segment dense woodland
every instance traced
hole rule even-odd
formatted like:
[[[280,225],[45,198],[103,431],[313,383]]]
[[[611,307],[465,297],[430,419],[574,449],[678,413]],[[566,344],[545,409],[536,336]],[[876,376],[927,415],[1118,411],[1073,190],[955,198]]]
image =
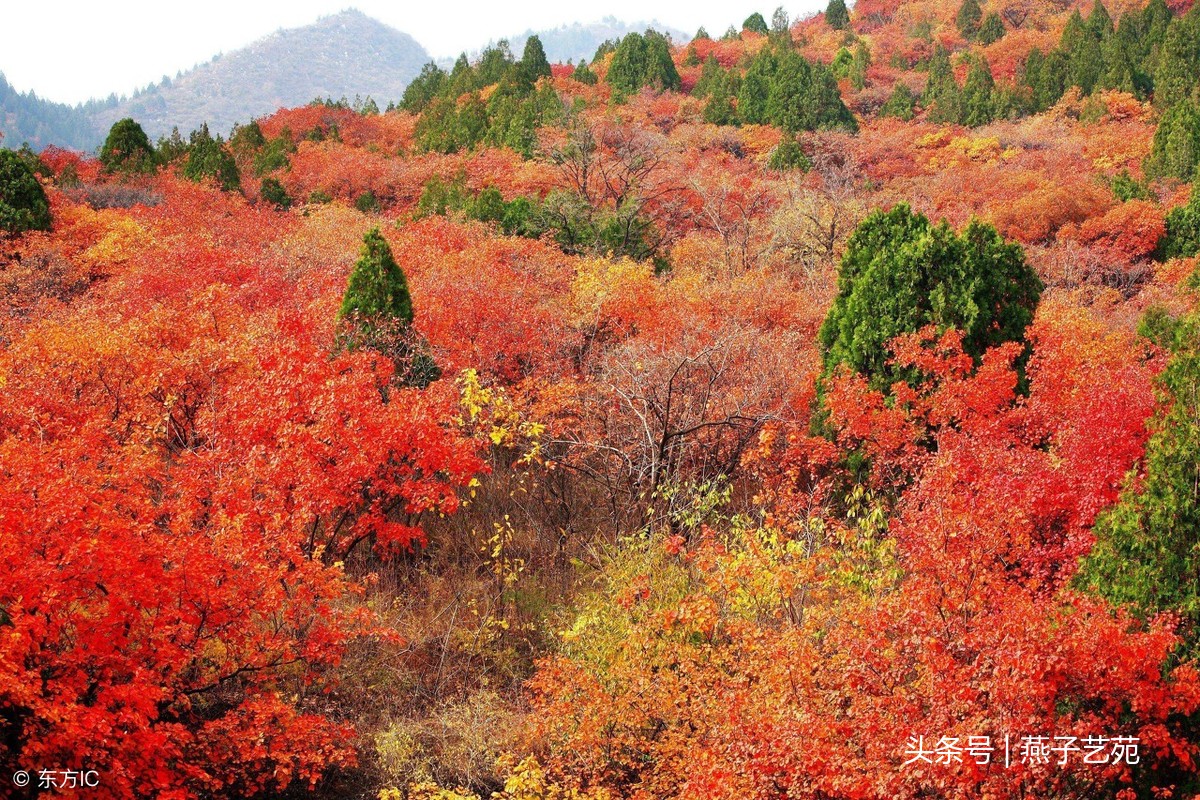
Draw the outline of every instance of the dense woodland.
[[[95,769],[102,786],[81,796],[555,800],[948,798],[1183,799],[1200,793],[1200,277],[1200,192],[1200,10],[1185,0],[833,0],[824,14],[792,22],[783,11],[680,43],[650,30],[605,44],[587,63],[549,64],[536,36],[514,54],[502,43],[446,71],[430,64],[399,98],[308,104],[220,132],[205,128],[152,142],[134,119],[115,123],[98,158],[58,148],[0,152],[0,778],[23,769]],[[1090,764],[1077,757],[912,760],[913,740],[1136,737],[1140,756]],[[14,797],[52,796],[35,782]]]

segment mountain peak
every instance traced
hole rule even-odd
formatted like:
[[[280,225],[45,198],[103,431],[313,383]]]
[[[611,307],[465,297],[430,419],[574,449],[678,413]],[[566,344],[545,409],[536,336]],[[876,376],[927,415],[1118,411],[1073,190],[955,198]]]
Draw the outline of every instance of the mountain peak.
[[[216,132],[227,133],[234,123],[244,123],[282,108],[307,104],[316,98],[373,97],[381,105],[399,99],[408,83],[431,57],[413,38],[351,7],[303,27],[281,30],[243,48],[225,54],[190,71],[170,83],[152,88],[98,115],[97,121],[102,131],[118,119],[129,116],[138,120],[152,138],[167,134],[174,126],[185,132],[205,122]]]

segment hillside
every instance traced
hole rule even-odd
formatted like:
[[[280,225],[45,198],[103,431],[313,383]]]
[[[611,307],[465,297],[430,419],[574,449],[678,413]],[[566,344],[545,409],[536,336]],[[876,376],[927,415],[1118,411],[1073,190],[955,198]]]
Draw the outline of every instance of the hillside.
[[[857,0],[830,0],[827,12],[795,21],[756,14],[726,34],[683,41],[632,31],[581,66],[550,63],[533,43],[421,69],[396,108],[310,102],[266,114],[224,142],[201,134],[153,147],[133,124],[101,160],[62,150],[0,156],[0,780],[38,764],[85,764],[105,781],[97,799],[417,800],[1186,800],[1200,797],[1200,43],[1200,7],[1187,0]]]
[[[98,127],[104,131],[119,118],[132,117],[138,120],[153,139],[169,133],[176,126],[185,133],[206,122],[214,132],[227,133],[235,122],[245,122],[280,108],[304,104],[316,98],[373,97],[382,105],[398,97],[430,57],[414,39],[354,10],[323,18],[310,26],[280,31],[235,52],[219,56],[166,85],[156,86],[94,116]]]

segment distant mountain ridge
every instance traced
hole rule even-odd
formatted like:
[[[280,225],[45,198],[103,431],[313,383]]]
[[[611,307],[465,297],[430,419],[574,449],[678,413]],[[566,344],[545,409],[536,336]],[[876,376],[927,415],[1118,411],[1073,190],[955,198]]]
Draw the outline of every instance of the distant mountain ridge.
[[[354,10],[347,10],[300,28],[282,29],[243,48],[216,57],[176,77],[139,91],[131,97],[92,102],[74,107],[45,100],[30,92],[18,93],[0,76],[0,146],[15,147],[26,141],[38,149],[50,144],[92,151],[100,145],[112,123],[127,116],[138,120],[152,140],[178,127],[184,135],[206,122],[214,133],[227,134],[235,123],[244,123],[284,107],[302,106],[317,98],[372,97],[382,106],[401,97],[404,89],[431,57],[414,38]]]
[[[297,29],[281,30],[232,53],[221,55],[169,82],[163,83],[94,116],[101,131],[122,117],[134,117],[152,138],[167,134],[176,126],[185,134],[206,121],[213,132],[227,133],[235,123],[243,123],[281,108],[303,105],[316,98],[373,97],[382,105],[400,98],[405,88],[431,56],[412,37],[354,10],[347,10]]]
[[[598,47],[605,41],[618,39],[632,32],[642,32],[651,28],[672,38],[677,44],[690,41],[691,35],[656,21],[626,23],[612,16],[608,16],[599,21],[587,24],[577,23],[539,31],[529,30],[508,38],[512,52],[519,57],[528,38],[535,35],[540,39],[549,61],[553,63],[577,62],[582,59],[591,60]]]
[[[347,10],[303,27],[280,30],[230,53],[222,54],[183,73],[120,98],[115,96],[74,106],[44,100],[32,92],[19,93],[0,75],[0,146],[15,148],[28,141],[36,150],[52,144],[86,151],[98,149],[112,123],[127,116],[138,121],[153,141],[177,127],[184,136],[206,122],[213,133],[228,134],[233,125],[272,113],[279,108],[304,105],[318,98],[372,97],[381,108],[401,97],[407,85],[432,58],[415,39],[356,10]],[[656,22],[626,23],[610,16],[590,24],[577,23],[543,31],[528,30],[509,39],[511,50],[519,56],[528,37],[538,35],[551,62],[591,60],[600,43],[651,27],[684,42],[689,35]]]

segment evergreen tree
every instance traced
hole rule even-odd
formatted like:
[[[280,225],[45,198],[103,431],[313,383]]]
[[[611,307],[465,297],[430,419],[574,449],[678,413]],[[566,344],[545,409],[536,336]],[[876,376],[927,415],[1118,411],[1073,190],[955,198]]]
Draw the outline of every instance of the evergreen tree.
[[[588,66],[586,60],[581,60],[576,67],[572,77],[577,81],[586,85],[596,85],[598,81],[598,77]]]
[[[995,12],[991,12],[983,21],[976,35],[976,39],[980,44],[989,45],[1003,38],[1006,33],[1004,24],[999,14]]]
[[[694,37],[693,36],[694,40],[707,41],[711,41],[711,37],[703,26],[701,26]]]
[[[183,139],[177,126],[174,126],[169,137],[165,136],[159,138],[156,148],[156,159],[158,163],[166,165],[174,163],[178,159],[187,154],[187,144]]]
[[[1162,246],[1162,255],[1166,258],[1189,258],[1200,255],[1200,190],[1193,186],[1189,203],[1173,210],[1168,215],[1166,221],[1166,234]]]
[[[645,37],[647,45],[647,62],[643,85],[652,87],[659,90],[679,91],[681,87],[681,80],[674,63],[671,53],[670,43],[665,36],[653,30],[648,30]]]
[[[808,172],[812,167],[812,163],[799,144],[793,137],[787,137],[772,151],[768,163],[768,168],[781,172],[797,170],[803,172]]]
[[[837,52],[830,66],[833,73],[838,79],[843,79],[848,77],[854,61],[854,56],[846,47],[842,47]]]
[[[979,33],[983,16],[983,12],[978,0],[963,0],[956,16],[956,26],[963,37],[972,41]]]
[[[420,113],[441,93],[446,86],[448,77],[444,70],[431,62],[424,65],[417,77],[413,79],[404,90],[400,104],[401,108],[414,113]]]
[[[1160,50],[1154,75],[1154,99],[1156,107],[1165,110],[1191,97],[1196,89],[1200,74],[1200,5],[1196,5],[1188,14],[1172,21],[1168,27]]]
[[[1174,178],[1188,183],[1196,178],[1197,166],[1200,161],[1200,107],[1190,101],[1179,103],[1168,109],[1163,116],[1155,133],[1151,152],[1144,165],[1146,175],[1153,178]]]
[[[339,319],[353,318],[363,331],[387,321],[395,321],[403,325],[410,325],[414,318],[412,303],[406,277],[395,260],[390,247],[377,227],[365,234],[359,259],[352,272],[338,315]]]
[[[45,191],[27,162],[18,153],[5,149],[0,149],[0,236],[13,236],[31,230],[49,230],[51,226],[51,214]]]
[[[280,181],[272,177],[267,177],[262,179],[260,186],[260,196],[263,201],[271,203],[279,209],[284,210],[288,209],[292,204],[292,199],[287,193],[285,188]]]
[[[776,59],[768,48],[764,48],[753,58],[739,89],[737,106],[739,119],[745,124],[766,124],[768,120],[768,98],[777,67]]]
[[[987,61],[981,57],[974,60],[970,68],[961,96],[962,123],[969,126],[978,126],[991,122],[995,115],[995,106],[993,95],[995,83]]]
[[[742,29],[756,34],[767,35],[770,31],[766,22],[762,14],[758,12],[754,12],[742,23]]]
[[[235,125],[229,143],[231,151],[237,156],[243,158],[253,158],[266,144],[266,140],[257,121],[252,121],[245,125]]]
[[[1031,110],[1035,112],[1043,111],[1055,105],[1061,98],[1065,92],[1067,84],[1067,60],[1065,54],[1057,49],[1044,56],[1039,49],[1034,48],[1029,54],[1025,66],[1023,80],[1030,90]]]
[[[865,88],[867,73],[872,63],[870,52],[865,42],[860,40],[856,48],[853,60],[849,72],[849,77],[852,85],[856,89],[861,90]]]
[[[734,95],[732,87],[732,77],[726,70],[721,70],[711,79],[708,91],[709,98],[703,112],[703,119],[710,124],[719,125],[732,125],[737,123],[737,114],[734,107]]]
[[[1093,91],[1104,71],[1102,40],[1095,32],[1094,27],[1083,19],[1077,9],[1069,20],[1062,37],[1060,48],[1065,54],[1067,62],[1066,80],[1068,86],[1078,86],[1085,95]]]
[[[631,32],[622,38],[614,53],[605,79],[613,88],[618,97],[634,93],[643,88],[649,56],[645,38],[637,32]]]
[[[916,96],[908,86],[902,82],[897,82],[892,93],[879,111],[879,117],[892,117],[906,121],[913,119],[915,112]]]
[[[126,174],[145,174],[153,172],[157,165],[155,153],[143,128],[131,118],[125,118],[113,124],[101,149],[99,160],[103,171],[107,174],[119,173]]]
[[[1116,505],[1101,515],[1094,526],[1095,544],[1081,565],[1077,583],[1119,605],[1127,606],[1144,616],[1171,611],[1182,617],[1182,634],[1191,653],[1200,639],[1200,495],[1195,487],[1200,486],[1200,321],[1195,316],[1173,323],[1160,313],[1143,322],[1143,331],[1171,349],[1171,358],[1158,383],[1163,404],[1150,425],[1152,432],[1141,467],[1144,477],[1137,482],[1131,478]]]
[[[500,82],[515,62],[507,40],[500,40],[497,44],[484,49],[475,68],[476,78],[476,84],[475,88],[480,89]]]
[[[929,72],[925,89],[922,95],[922,104],[928,111],[930,120],[935,122],[957,124],[961,122],[962,116],[960,89],[955,79],[949,57],[945,50],[939,47],[929,65]]]
[[[453,131],[454,150],[470,150],[483,141],[488,132],[489,122],[487,107],[478,92],[472,92],[462,104],[455,116]]]
[[[886,392],[896,380],[916,380],[917,374],[889,363],[888,341],[903,333],[913,333],[932,323],[942,329],[953,327],[964,331],[964,350],[978,361],[987,348],[1009,341],[1022,341],[1040,298],[1042,285],[1035,271],[1026,263],[1021,246],[1005,242],[992,226],[973,220],[960,235],[943,222],[937,227],[902,203],[889,211],[874,211],[851,236],[839,270],[838,295],[819,333],[826,375],[842,364],[867,377],[872,387]]]
[[[813,65],[797,53],[789,52],[780,57],[767,97],[766,114],[770,123],[790,133],[830,128],[858,129],[852,115],[842,102],[833,73],[821,64]]]
[[[837,30],[845,30],[849,28],[850,24],[850,16],[846,5],[845,0],[830,0],[827,6],[824,17],[825,22],[831,27]]]
[[[1102,41],[1114,33],[1114,24],[1111,16],[1101,0],[1095,0],[1092,11],[1088,19],[1089,30],[1096,39]]]
[[[481,87],[475,70],[471,65],[465,53],[461,53],[446,79],[446,87],[437,94],[443,97],[454,99]]]
[[[710,54],[703,64],[700,75],[692,91],[692,95],[696,97],[705,97],[709,96],[713,85],[718,78],[723,75],[725,71],[721,66],[714,56]]]
[[[224,191],[240,191],[240,176],[235,160],[225,147],[221,137],[212,138],[206,124],[202,124],[201,128],[191,134],[189,144],[188,153],[181,170],[181,175],[189,180],[198,182],[207,179],[214,180]]]
[[[521,67],[525,74],[532,82],[536,82],[540,77],[551,77],[551,67],[546,56],[543,45],[538,36],[533,35],[526,40],[521,61]]]

